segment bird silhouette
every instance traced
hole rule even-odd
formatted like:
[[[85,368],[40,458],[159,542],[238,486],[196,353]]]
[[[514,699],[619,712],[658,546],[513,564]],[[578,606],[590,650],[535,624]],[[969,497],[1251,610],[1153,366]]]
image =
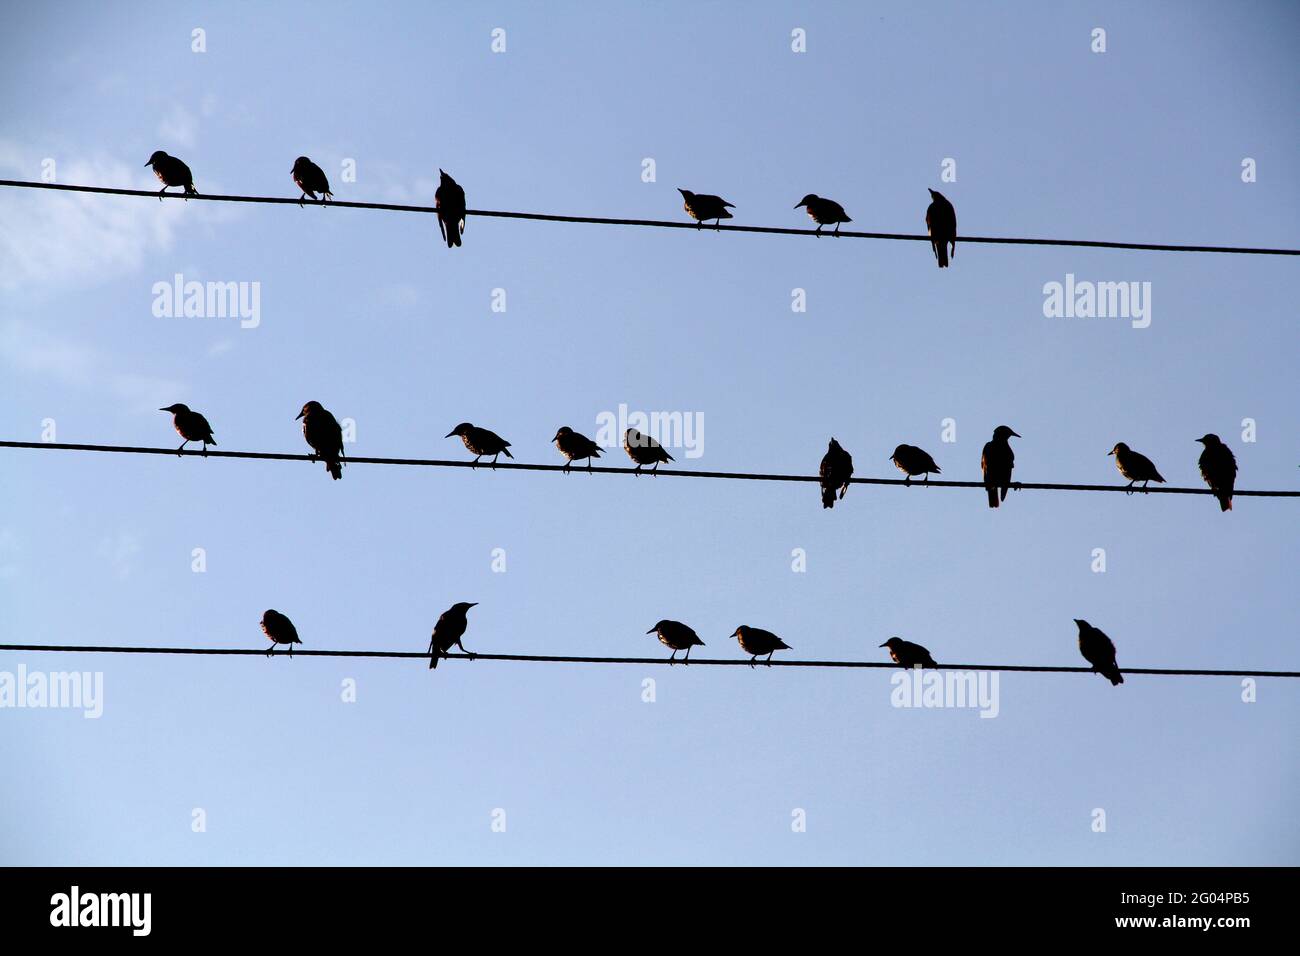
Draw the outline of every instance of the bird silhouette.
[[[192,174],[188,166],[180,159],[169,155],[161,149],[152,154],[145,166],[151,166],[158,180],[163,183],[163,188],[159,193],[160,202],[167,188],[173,186],[184,187],[183,193],[186,199],[191,195],[198,195],[194,187]]]
[[[728,209],[735,208],[732,204],[715,195],[705,194],[696,194],[688,190],[677,188],[684,201],[684,209],[696,222],[699,229],[705,221],[716,220],[715,227],[720,229],[720,219],[725,218],[733,218]]]
[[[452,646],[456,646],[472,660],[476,655],[464,649],[461,640],[467,628],[467,611],[478,602],[459,602],[441,614],[434,626],[429,647],[430,660],[429,669],[436,668],[439,658],[447,656]]]
[[[954,207],[940,192],[929,190],[932,200],[926,212],[926,221],[933,249],[939,268],[946,268],[949,264],[949,246],[952,254],[955,258],[956,224],[956,216]]]
[[[823,225],[835,225],[834,235],[839,235],[839,224],[843,223],[852,222],[841,205],[835,201],[808,193],[794,208],[806,207],[808,216],[819,225],[815,232],[819,237]]]
[[[325,462],[326,469],[335,481],[341,479],[345,455],[343,445],[342,429],[335,417],[317,401],[309,401],[302,408],[295,420],[302,420],[303,437],[313,450],[312,459],[319,457]]]
[[[742,650],[751,655],[750,667],[753,667],[758,657],[767,654],[767,662],[770,666],[772,654],[779,649],[792,649],[774,633],[762,629],[741,625],[729,636],[736,637]]]
[[[477,456],[472,464],[476,467],[480,459],[488,454],[493,456],[492,467],[495,468],[500,454],[505,453],[507,458],[514,459],[509,449],[511,442],[506,441],[490,430],[463,421],[444,437],[449,438],[455,436],[460,437],[466,448]]]
[[[288,656],[292,657],[292,645],[301,643],[295,627],[288,617],[273,609],[269,609],[264,612],[260,624],[261,630],[272,642],[267,652],[268,657],[272,655],[276,644],[288,644]]]
[[[675,661],[675,655],[680,650],[685,650],[684,663],[688,664],[691,646],[704,646],[704,642],[699,639],[695,631],[688,626],[680,622],[665,619],[658,621],[646,634],[657,634],[659,641],[665,646],[672,649],[673,653],[670,659],[670,664]]]
[[[158,410],[172,413],[174,427],[184,440],[177,451],[178,457],[189,441],[202,441],[204,456],[208,444],[216,445],[210,425],[203,415],[190,409],[185,404],[177,403]]]
[[[1220,503],[1221,511],[1226,512],[1232,510],[1232,501],[1237,471],[1237,463],[1231,449],[1219,439],[1217,435],[1210,433],[1195,441],[1204,444],[1204,449],[1199,458],[1199,466],[1202,477],[1213,492]]]
[[[1136,481],[1144,481],[1144,491],[1151,480],[1161,483],[1166,482],[1149,458],[1133,450],[1123,442],[1118,442],[1108,454],[1116,458],[1116,466],[1124,478],[1129,479],[1130,494]]]
[[[889,653],[892,660],[903,667],[909,669],[918,665],[925,668],[935,668],[939,667],[928,650],[919,644],[906,641],[894,635],[879,647],[889,648]]]
[[[1078,627],[1078,643],[1080,652],[1096,672],[1107,678],[1115,686],[1123,683],[1123,677],[1116,662],[1116,649],[1110,638],[1099,629],[1080,619],[1074,619]]]
[[[449,175],[440,169],[440,183],[435,192],[435,205],[441,233],[449,248],[462,245],[462,238],[465,227],[466,211],[466,200],[463,188]]]
[[[990,441],[984,445],[981,463],[983,474],[983,481],[988,497],[989,508],[998,508],[1001,500],[1005,500],[1006,494],[1011,484],[1011,477],[1014,464],[1014,454],[1009,442],[1009,437],[1022,437],[1007,426],[1001,425],[996,428]]]
[[[819,474],[823,509],[834,508],[837,490],[841,500],[847,490],[853,471],[853,465],[851,455],[841,447],[833,436],[829,442],[828,449],[820,463]]]
[[[327,178],[323,170],[306,156],[300,156],[295,161],[291,170],[293,181],[303,191],[303,195],[300,199],[300,207],[303,206],[303,200],[309,195],[315,202],[318,192],[321,196],[320,201],[323,205],[327,200],[333,198]]]
[[[674,461],[673,457],[653,438],[640,432],[636,428],[630,427],[625,432],[623,448],[636,465],[635,472],[640,473],[643,465],[653,464],[652,474],[657,474],[657,467],[660,462]]]
[[[562,426],[556,433],[552,440],[558,449],[566,458],[564,469],[567,473],[573,461],[586,459],[590,470],[593,458],[600,457],[602,450],[598,444],[580,433],[575,432],[568,426]]]
[[[918,447],[900,443],[895,449],[890,459],[906,475],[905,482],[910,484],[910,478],[923,474],[928,484],[929,473],[941,474],[941,471],[930,454]]]

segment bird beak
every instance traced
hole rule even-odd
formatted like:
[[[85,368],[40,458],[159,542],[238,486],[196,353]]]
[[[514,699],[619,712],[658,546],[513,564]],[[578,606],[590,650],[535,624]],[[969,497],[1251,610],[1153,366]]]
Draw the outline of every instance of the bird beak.
[[[648,634],[647,635],[655,633],[656,629],[658,628],[651,628],[651,629],[644,633]]]
[[[801,202],[801,203],[796,204],[793,208],[797,209],[803,206],[805,204]]]
[[[453,432],[450,432],[446,435],[443,437],[451,437],[455,435],[455,431],[451,431]]]
[[[558,430],[557,432],[553,437],[551,440],[553,442],[557,440],[560,436]]]
[[[1114,455],[1115,453],[1114,449],[1113,449],[1106,454],[1109,456]]]
[[[151,163],[150,162],[146,162],[143,167],[147,167],[151,165]]]
[[[295,416],[295,420],[298,420],[303,418],[303,413],[301,410],[297,416]]]
[[[161,408],[158,410],[165,411],[169,411],[169,408],[165,407]]]
[[[477,602],[470,602],[469,601],[468,606],[469,607],[477,606]]]
[[[883,643],[878,647],[884,648],[888,646],[888,642],[884,643]]]
[[[1011,435],[1015,437],[1021,437],[1020,435],[1013,430],[1012,432],[1011,430]]]

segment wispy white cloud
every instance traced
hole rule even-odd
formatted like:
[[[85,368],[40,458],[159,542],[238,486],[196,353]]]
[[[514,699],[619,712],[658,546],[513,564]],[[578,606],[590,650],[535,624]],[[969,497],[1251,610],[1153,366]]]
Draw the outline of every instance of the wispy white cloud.
[[[199,126],[197,117],[183,106],[176,104],[171,107],[160,122],[157,131],[160,141],[166,144],[163,148],[170,151],[174,148],[190,149],[196,146]]]

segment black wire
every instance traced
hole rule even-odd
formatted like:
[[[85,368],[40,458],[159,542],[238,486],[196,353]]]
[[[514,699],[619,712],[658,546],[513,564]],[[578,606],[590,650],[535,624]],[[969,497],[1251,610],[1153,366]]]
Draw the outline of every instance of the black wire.
[[[962,243],[1001,244],[1080,247],[1179,252],[1300,256],[1300,250],[1293,249],[1104,241],[965,236],[960,234],[956,239]],[[556,222],[619,225],[696,230],[699,224],[689,222],[484,210],[467,210],[466,216]],[[147,190],[85,186],[0,179],[0,186],[157,198],[159,193]],[[299,205],[298,198],[164,193],[165,198],[207,201]],[[436,214],[435,207],[428,206],[331,200],[326,203],[308,200],[307,204],[347,208]],[[816,230],[761,226],[721,225],[720,231],[781,235],[816,236]],[[930,242],[929,235],[854,231],[844,230],[837,235],[844,238]]]

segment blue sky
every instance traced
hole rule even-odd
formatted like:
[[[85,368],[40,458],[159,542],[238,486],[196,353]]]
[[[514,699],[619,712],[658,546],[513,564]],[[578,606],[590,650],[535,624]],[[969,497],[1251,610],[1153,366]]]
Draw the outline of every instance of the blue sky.
[[[521,461],[558,461],[548,440],[562,423],[593,435],[601,413],[676,410],[705,422],[700,469],[813,472],[832,434],[854,455],[859,476],[897,477],[886,457],[900,441],[927,447],[949,478],[977,478],[980,449],[997,423],[1013,426],[1021,480],[1117,482],[1108,450],[1121,439],[1150,456],[1172,484],[1198,484],[1196,437],[1213,430],[1237,452],[1242,488],[1297,487],[1294,259],[964,245],[942,273],[923,244],[716,234],[470,219],[461,250],[442,248],[431,217],[355,210],[225,205],[0,190],[0,435],[34,441],[51,418],[60,441],[163,445],[177,441],[160,406],[182,401],[208,414],[222,450],[301,451],[295,413],[310,398],[358,424],[354,455],[460,457],[446,431],[466,419],[504,434]],[[949,195],[964,233],[1294,247],[1298,193],[1294,5],[791,4],[186,5],[14,7],[0,47],[0,164],[5,178],[38,179],[49,157],[61,182],[150,187],[144,159],[161,148],[189,162],[199,191],[296,196],[288,170],[300,153],[323,165],[339,199],[431,203],[439,166],[463,183],[471,207],[676,219],[679,186],[726,196],[740,224],[802,226],[805,192],[838,198],[861,230],[921,232],[928,186]],[[1294,682],[1262,679],[1250,704],[1236,679],[1001,674],[999,715],[891,707],[889,671],[561,666],[501,663],[222,659],[4,653],[0,669],[103,671],[104,711],[0,709],[0,862],[23,864],[445,863],[1290,864],[1299,862]],[[292,617],[307,648],[422,650],[442,609],[469,600],[471,651],[658,655],[647,628],[664,616],[695,626],[710,656],[740,656],[728,635],[742,622],[776,631],[804,658],[880,660],[893,633],[928,646],[941,662],[1078,664],[1073,617],[1109,632],[1123,665],[1297,669],[1296,519],[1288,500],[1241,499],[1227,516],[1205,497],[1019,493],[991,512],[979,492],[857,487],[831,512],[803,485],[351,466],[335,483],[317,465],[9,451],[0,458],[0,636],[4,641],[263,647],[259,614],[273,606]],[[1079,280],[1151,282],[1152,322],[1044,318],[1042,287],[1072,272]],[[153,316],[151,287],[179,272],[188,279],[261,283],[261,322]],[[790,51],[792,29],[807,30],[807,53]],[[1107,52],[1090,52],[1093,28],[1107,30]]]

